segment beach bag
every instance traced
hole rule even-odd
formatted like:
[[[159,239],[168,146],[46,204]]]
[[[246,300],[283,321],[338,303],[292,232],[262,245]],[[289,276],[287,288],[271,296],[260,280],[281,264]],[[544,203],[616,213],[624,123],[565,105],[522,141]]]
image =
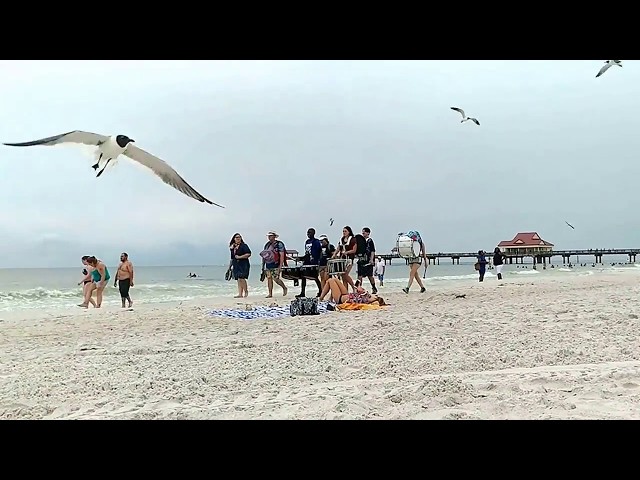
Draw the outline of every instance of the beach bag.
[[[480,270],[480,263],[478,262],[477,261],[474,265],[475,270],[478,271]]]
[[[300,298],[296,298],[291,302],[290,309],[290,314],[292,317],[296,316],[319,315],[319,303],[317,297],[310,298],[302,297]]]
[[[270,245],[262,251],[260,255],[267,264],[279,263],[280,257],[280,253],[276,252],[273,245]],[[282,250],[282,254],[285,255],[285,260],[284,258],[283,266],[287,266],[286,255],[286,247],[282,241],[276,241],[276,245],[280,246]]]
[[[271,245],[270,247],[260,252],[260,255],[265,262],[265,263],[270,264],[276,263],[279,261],[279,257],[277,253],[273,248]]]

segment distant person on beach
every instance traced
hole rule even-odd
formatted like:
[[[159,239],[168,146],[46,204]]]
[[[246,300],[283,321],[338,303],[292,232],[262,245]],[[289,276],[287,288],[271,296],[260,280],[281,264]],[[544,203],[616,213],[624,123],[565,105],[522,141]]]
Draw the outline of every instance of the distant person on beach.
[[[499,247],[496,247],[494,251],[493,264],[495,268],[497,275],[498,280],[502,280],[502,271],[505,259],[505,255],[501,251]]]
[[[305,253],[303,259],[303,265],[308,266],[318,266],[319,264],[322,253],[322,246],[320,241],[315,236],[316,232],[314,228],[309,228],[307,232],[307,238],[305,242]],[[305,297],[306,293],[306,285],[307,279],[303,277],[301,280],[301,291],[299,295],[296,295],[297,298]],[[319,278],[317,276],[314,280],[318,288],[318,292],[316,296],[319,297],[322,289],[322,285]]]
[[[425,293],[426,290],[418,272],[424,258],[426,264],[426,248],[419,232],[415,231],[410,231],[404,234],[411,238],[419,244],[420,248],[420,252],[417,257],[414,257],[407,260],[410,268],[410,273],[407,287],[402,289],[405,294],[408,294],[414,280],[417,282],[421,289],[419,293]]]
[[[318,268],[320,276],[321,286],[321,291],[325,285],[328,278],[328,274],[327,269],[328,260],[332,258],[336,250],[335,246],[331,244],[327,236],[325,235],[320,235],[319,239],[321,244],[321,255]]]
[[[281,268],[286,265],[286,248],[283,242],[278,239],[279,235],[273,231],[267,233],[268,241],[260,254],[262,258],[262,270],[264,277],[260,279],[267,278],[268,294],[266,298],[273,298],[273,282],[277,283],[283,290],[283,296],[287,295],[288,289],[281,278]]]
[[[357,243],[353,231],[350,226],[345,226],[342,231],[343,235],[341,238],[335,253],[334,252],[334,257],[338,257],[347,259],[346,268],[345,272],[342,275],[342,280],[345,287],[351,286],[355,293],[356,288],[354,282],[350,275],[350,274],[357,249]]]
[[[328,279],[318,300],[323,301],[324,297],[330,292],[332,301],[336,304],[353,303],[371,304],[376,303],[380,305],[386,305],[383,299],[374,294],[367,292],[358,282],[353,293],[349,293],[347,288],[344,283],[334,277]]]
[[[367,277],[371,285],[373,294],[377,294],[377,289],[375,285],[375,280],[373,276],[373,273],[375,261],[375,245],[373,239],[370,237],[371,231],[369,227],[363,227],[361,233],[366,241],[366,249],[364,258],[359,259],[357,266],[358,281],[362,282],[363,278]]]
[[[114,287],[118,285],[121,298],[122,308],[125,308],[125,301],[128,301],[128,308],[132,308],[132,301],[129,293],[130,287],[134,287],[134,272],[132,263],[129,260],[127,252],[123,252],[120,257],[120,263],[117,270],[114,281]]]
[[[483,282],[486,271],[486,267],[487,263],[485,252],[483,250],[479,250],[478,253],[477,260],[478,260],[475,266],[478,271],[479,275],[479,282]]]
[[[380,283],[380,287],[384,285],[384,275],[386,267],[384,260],[381,258],[379,256],[375,267],[375,273]]]
[[[90,256],[83,256],[81,260],[85,268],[83,268],[82,273],[84,276],[82,280],[77,285],[83,285],[83,299],[85,298],[90,287],[92,282],[91,273],[90,273],[93,268],[89,265],[87,261]],[[91,293],[89,293],[88,302],[94,307],[96,307],[96,303],[93,299]]]
[[[230,258],[231,256],[229,267],[231,270],[233,278],[237,281],[238,289],[238,294],[233,298],[244,298],[248,296],[248,288],[247,279],[249,278],[250,270],[250,264],[249,259],[252,253],[248,245],[244,242],[242,237],[239,233],[235,233],[231,240],[229,245],[230,249]]]
[[[106,266],[102,261],[97,259],[95,256],[91,256],[87,260],[88,265],[94,268],[89,272],[92,278],[92,282],[87,290],[83,303],[78,305],[84,308],[88,308],[89,300],[91,297],[93,290],[96,290],[96,308],[100,308],[102,302],[104,289],[110,277],[110,275]]]

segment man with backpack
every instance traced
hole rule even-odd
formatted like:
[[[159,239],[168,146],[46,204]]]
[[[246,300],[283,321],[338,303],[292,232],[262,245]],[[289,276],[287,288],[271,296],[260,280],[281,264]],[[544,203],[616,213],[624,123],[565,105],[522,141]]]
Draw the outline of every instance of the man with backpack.
[[[283,288],[283,296],[286,296],[288,290],[281,278],[281,269],[286,263],[286,249],[284,243],[278,239],[278,233],[271,231],[267,233],[268,241],[265,245],[263,251],[259,254],[262,258],[262,269],[264,276],[267,280],[268,292],[267,298],[272,298],[273,294],[273,281]]]
[[[366,241],[366,246],[364,252],[357,252],[356,255],[358,257],[357,270],[358,279],[361,285],[364,277],[368,277],[371,285],[373,294],[377,294],[377,289],[375,285],[375,281],[373,276],[373,272],[375,255],[375,246],[373,241],[370,237],[371,229],[365,226],[362,230],[362,235]]]

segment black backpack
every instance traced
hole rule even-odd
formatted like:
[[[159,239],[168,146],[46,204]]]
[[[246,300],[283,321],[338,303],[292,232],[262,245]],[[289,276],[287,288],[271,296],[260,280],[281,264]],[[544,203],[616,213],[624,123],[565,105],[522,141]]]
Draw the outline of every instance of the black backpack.
[[[319,315],[319,302],[317,297],[310,298],[303,297],[292,300],[290,307],[290,315],[294,316]]]

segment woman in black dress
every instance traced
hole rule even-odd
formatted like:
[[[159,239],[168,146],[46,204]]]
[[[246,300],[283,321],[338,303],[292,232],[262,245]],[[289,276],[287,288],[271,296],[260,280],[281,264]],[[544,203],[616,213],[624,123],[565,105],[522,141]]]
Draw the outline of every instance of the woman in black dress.
[[[251,251],[247,244],[243,241],[242,237],[239,233],[235,233],[230,242],[230,253],[231,259],[229,267],[232,273],[233,278],[237,281],[238,287],[238,295],[233,298],[242,298],[248,296],[248,288],[247,281],[250,271],[250,264],[249,259],[251,255]]]

